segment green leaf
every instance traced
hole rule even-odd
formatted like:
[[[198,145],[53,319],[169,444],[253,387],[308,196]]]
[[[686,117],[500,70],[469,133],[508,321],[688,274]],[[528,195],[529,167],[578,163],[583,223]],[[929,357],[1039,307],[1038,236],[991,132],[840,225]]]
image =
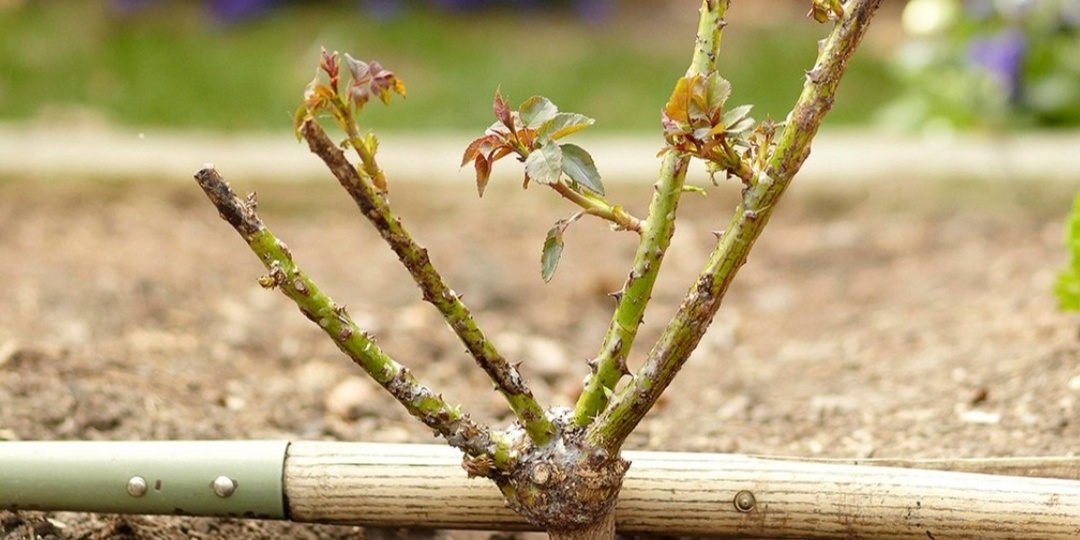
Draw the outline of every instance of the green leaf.
[[[526,176],[537,183],[550,185],[558,182],[562,173],[563,153],[558,144],[545,144],[534,150],[527,157],[524,164]]]
[[[537,129],[537,139],[555,140],[584,129],[592,125],[595,121],[594,119],[577,113],[558,113],[554,117],[540,125]]]
[[[541,277],[546,282],[550,282],[557,268],[564,246],[562,236],[565,229],[565,223],[561,221],[548,231],[543,247],[541,258]]]
[[[731,84],[714,71],[706,80],[706,99],[709,111],[719,110],[730,96],[731,90]]]
[[[558,110],[556,106],[549,100],[542,96],[533,96],[524,102],[519,109],[520,119],[526,128],[532,129],[536,129],[546,122],[556,117]]]
[[[838,20],[844,16],[844,10],[839,0],[812,0],[812,6],[810,12],[806,15],[812,18],[819,23],[825,23],[829,21],[830,16],[834,16]]]
[[[304,140],[301,131],[303,125],[310,113],[305,105],[299,106],[294,114],[293,127],[294,125],[294,133],[298,141]]]
[[[706,139],[715,134],[716,129],[709,126],[705,126],[695,129],[691,133],[692,137],[697,141],[702,141]]]
[[[599,195],[604,195],[604,188],[595,164],[590,154],[582,148],[573,144],[561,144],[560,148],[562,153],[562,162],[561,169],[568,177],[579,185]]]
[[[736,133],[746,130],[753,126],[753,120],[747,116],[752,109],[752,105],[741,105],[730,110],[724,113],[722,123],[726,127],[724,131]]]
[[[378,150],[379,142],[377,138],[374,133],[369,132],[369,133],[362,137],[361,140],[371,154],[376,154]]]
[[[725,132],[729,134],[741,135],[751,130],[754,126],[754,119],[747,117],[745,117],[733,124],[728,126]]]
[[[693,193],[698,194],[704,197],[707,197],[707,191],[703,188],[699,186],[691,185],[683,185],[683,192],[689,193]]]

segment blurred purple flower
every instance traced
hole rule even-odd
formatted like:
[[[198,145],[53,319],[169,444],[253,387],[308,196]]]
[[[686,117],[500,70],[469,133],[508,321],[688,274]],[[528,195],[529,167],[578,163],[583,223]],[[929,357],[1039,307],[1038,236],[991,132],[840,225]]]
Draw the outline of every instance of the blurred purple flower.
[[[277,2],[274,0],[211,0],[209,4],[212,15],[217,22],[225,24],[231,24],[240,22],[263,14],[269,11]]]
[[[1063,27],[1071,29],[1080,26],[1080,0],[1064,0],[1061,7],[1061,22]]]
[[[425,4],[450,12],[474,12],[485,8],[506,7],[528,10],[573,6],[580,18],[589,23],[599,23],[608,19],[616,9],[616,0],[423,0]],[[281,0],[206,0],[206,6],[215,21],[225,25],[237,23],[263,15],[285,2]],[[406,0],[356,0],[357,4],[370,16],[378,20],[388,20],[398,17],[410,3]],[[109,0],[113,10],[121,15],[130,15],[162,0]]]
[[[478,9],[489,3],[484,0],[434,0],[430,2],[439,8],[451,11],[470,11]]]
[[[401,14],[405,7],[405,0],[362,0],[360,3],[361,8],[372,18],[379,21],[386,21],[394,19]]]
[[[122,16],[130,15],[147,7],[152,4],[156,0],[113,0],[110,3],[114,12],[115,12]]]
[[[578,15],[586,22],[590,24],[597,24],[607,21],[612,15],[616,8],[614,0],[576,0],[574,3]]]
[[[968,55],[972,63],[990,73],[1006,92],[1011,102],[1019,98],[1023,64],[1026,53],[1026,38],[1022,31],[1015,29],[1007,29],[990,36],[973,38],[969,44]]]

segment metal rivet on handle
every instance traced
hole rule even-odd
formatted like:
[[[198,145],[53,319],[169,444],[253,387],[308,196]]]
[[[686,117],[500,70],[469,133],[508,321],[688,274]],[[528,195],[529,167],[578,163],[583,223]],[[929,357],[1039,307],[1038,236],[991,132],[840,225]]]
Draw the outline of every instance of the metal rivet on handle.
[[[235,492],[237,485],[234,480],[226,476],[222,475],[214,479],[211,485],[213,492],[218,496],[222,498],[226,498],[230,496]]]
[[[737,511],[745,513],[751,512],[756,506],[756,498],[752,492],[746,490],[742,490],[737,493],[734,498],[733,503]]]
[[[129,495],[136,498],[144,496],[148,489],[148,485],[145,479],[140,476],[133,476],[127,481],[126,490]]]

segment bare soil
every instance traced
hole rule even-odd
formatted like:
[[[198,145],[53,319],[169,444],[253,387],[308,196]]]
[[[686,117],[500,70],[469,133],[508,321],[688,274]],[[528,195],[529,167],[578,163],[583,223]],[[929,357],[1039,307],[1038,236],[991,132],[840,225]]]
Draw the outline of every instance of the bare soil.
[[[838,192],[794,188],[761,239],[698,351],[660,405],[628,442],[628,448],[845,457],[960,457],[1070,454],[1080,447],[1080,346],[1077,317],[1058,312],[1048,289],[1066,258],[1060,235],[1070,193],[1062,186],[922,182],[902,179]],[[285,298],[256,285],[263,269],[193,184],[21,179],[0,184],[0,439],[318,439],[430,443],[432,436],[372,384],[349,378],[360,373]],[[539,251],[547,228],[573,210],[545,189],[495,185],[479,200],[470,185],[392,184],[392,202],[498,346],[519,361],[540,399],[549,404],[570,404],[608,323],[613,302],[606,294],[621,287],[636,238],[585,219],[569,230],[564,258],[552,284],[539,278]],[[385,349],[480,419],[505,425],[506,409],[475,366],[338,187],[322,180],[300,185],[236,186],[240,191],[259,188],[261,214],[314,278],[378,337]],[[358,528],[217,519],[0,512],[0,538],[130,538],[357,538]],[[732,210],[738,187],[724,184],[704,198],[688,193],[680,210],[680,224],[631,366],[637,365],[682,296]],[[652,190],[645,184],[616,186],[611,197],[641,215]]]

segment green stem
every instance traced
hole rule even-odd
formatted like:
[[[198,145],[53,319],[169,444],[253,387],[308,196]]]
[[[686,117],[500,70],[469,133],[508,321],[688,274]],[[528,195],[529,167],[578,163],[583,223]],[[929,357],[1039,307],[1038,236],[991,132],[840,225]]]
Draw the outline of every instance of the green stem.
[[[689,290],[677,312],[631,383],[616,396],[610,405],[590,427],[586,436],[590,442],[615,453],[670,383],[689,357],[714,317],[728,288],[766,224],[776,204],[809,154],[811,141],[832,105],[837,87],[850,59],[861,41],[881,0],[851,0],[847,12],[826,40],[813,69],[808,73],[803,90],[768,160],[766,169],[751,188],[746,190],[736,212],[693,287]]]
[[[704,0],[699,10],[699,24],[696,36],[695,48],[691,63],[686,72],[686,76],[701,75],[705,76],[716,70],[723,28],[726,26],[725,16],[731,0]]]
[[[231,224],[270,272],[259,281],[265,287],[275,287],[296,303],[302,313],[321,328],[339,348],[405,407],[409,413],[440,434],[453,446],[472,456],[507,456],[509,450],[488,427],[473,421],[457,407],[451,406],[440,396],[419,382],[408,369],[393,360],[369,336],[359,329],[343,307],[332,302],[294,261],[288,248],[266,228],[254,210],[254,200],[241,200],[214,168],[206,168],[196,173],[195,179],[219,211],[221,217]],[[510,466],[507,458],[499,465]]]
[[[354,148],[361,160],[362,169],[365,176],[370,179],[373,186],[380,192],[387,192],[387,185],[385,174],[378,165],[375,156],[377,143],[373,135],[369,135],[370,142],[359,135],[359,128],[355,116],[351,114],[346,109],[341,112],[346,115],[347,119],[342,127],[346,132],[350,146]]]
[[[592,194],[579,192],[561,181],[550,185],[553,190],[566,199],[582,208],[588,214],[599,217],[612,223],[619,229],[641,233],[641,221],[621,208],[623,207],[613,205],[601,197]]]
[[[554,426],[532,394],[517,369],[506,360],[486,337],[458,295],[448,287],[431,262],[426,249],[416,243],[391,210],[384,195],[362,177],[314,119],[309,117],[302,124],[301,131],[311,150],[320,157],[354,200],[366,218],[372,223],[408,270],[421,290],[424,300],[434,305],[477,362],[493,381],[498,391],[504,395],[517,418],[535,444],[542,445],[550,441],[555,434]]]
[[[590,364],[594,371],[587,377],[584,389],[576,405],[573,420],[577,426],[587,426],[607,406],[611,395],[622,376],[629,374],[626,361],[634,341],[675,227],[675,214],[682,191],[689,158],[668,151],[664,157],[647,218],[642,225],[641,237],[631,270],[618,299],[618,304],[598,355]],[[699,24],[693,57],[686,76],[705,75],[715,70],[728,0],[703,0],[700,10]]]

